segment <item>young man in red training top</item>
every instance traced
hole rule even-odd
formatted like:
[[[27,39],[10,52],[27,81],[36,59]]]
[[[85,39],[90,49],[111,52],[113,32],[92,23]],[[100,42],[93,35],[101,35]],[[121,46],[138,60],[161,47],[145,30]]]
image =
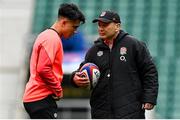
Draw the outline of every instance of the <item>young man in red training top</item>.
[[[65,3],[66,4],[61,4],[59,9],[58,12],[58,18],[56,22],[48,29],[39,34],[34,44],[33,49],[31,56],[30,67],[30,77],[25,89],[25,92],[23,98],[23,100],[24,106],[31,119],[32,118],[36,118],[35,119],[41,118],[42,119],[49,118],[49,119],[53,118],[57,118],[57,105],[55,101],[60,99],[63,95],[61,84],[63,76],[62,66],[63,54],[63,49],[61,39],[61,37],[68,38],[74,34],[81,23],[85,23],[85,18],[83,14],[78,8],[77,6],[73,4],[69,4]]]

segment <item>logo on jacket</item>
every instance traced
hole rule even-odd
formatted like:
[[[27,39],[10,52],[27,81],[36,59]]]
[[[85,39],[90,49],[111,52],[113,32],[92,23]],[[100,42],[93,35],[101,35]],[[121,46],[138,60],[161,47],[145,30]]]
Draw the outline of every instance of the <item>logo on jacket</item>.
[[[121,57],[120,55],[120,60],[126,62],[126,58],[127,57],[123,56],[127,54],[127,48],[125,47],[121,47],[120,49],[120,53]]]
[[[127,48],[125,47],[121,47],[120,50],[120,54],[123,55],[127,54]]]
[[[98,51],[97,53],[97,57],[98,55],[99,57],[103,55],[103,51]]]

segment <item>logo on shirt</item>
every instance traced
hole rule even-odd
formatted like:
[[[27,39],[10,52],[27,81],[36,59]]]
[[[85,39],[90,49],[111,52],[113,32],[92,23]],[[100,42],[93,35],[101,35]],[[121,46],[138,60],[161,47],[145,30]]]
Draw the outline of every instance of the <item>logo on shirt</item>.
[[[97,57],[98,55],[99,57],[103,55],[103,51],[98,51],[97,53]]]
[[[58,114],[57,116],[57,113],[54,113],[54,117],[57,118]]]
[[[127,54],[127,48],[125,47],[121,47],[120,50],[120,60],[126,62],[126,58],[127,57],[123,56]]]

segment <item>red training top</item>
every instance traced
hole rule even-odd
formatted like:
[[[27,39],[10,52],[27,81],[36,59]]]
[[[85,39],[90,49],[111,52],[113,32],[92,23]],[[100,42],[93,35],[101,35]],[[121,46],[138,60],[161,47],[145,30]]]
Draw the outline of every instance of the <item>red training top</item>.
[[[23,102],[31,102],[43,99],[44,98],[51,94],[53,94],[57,96],[61,96],[62,92],[61,84],[63,76],[62,64],[63,56],[63,49],[61,40],[57,32],[51,29],[47,29],[38,36],[34,44],[30,63],[30,77],[28,82],[26,85],[25,92],[23,98]]]

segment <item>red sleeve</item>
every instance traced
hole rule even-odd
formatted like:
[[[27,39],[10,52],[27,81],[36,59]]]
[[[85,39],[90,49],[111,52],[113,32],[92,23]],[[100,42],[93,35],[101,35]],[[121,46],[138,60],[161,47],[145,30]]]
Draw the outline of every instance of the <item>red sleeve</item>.
[[[42,80],[44,80],[44,81],[49,88],[53,91],[56,96],[60,96],[61,94],[62,89],[60,83],[60,82],[55,76],[52,69],[52,64],[50,58],[47,53],[44,47],[42,45],[39,52],[37,67],[37,71]]]

